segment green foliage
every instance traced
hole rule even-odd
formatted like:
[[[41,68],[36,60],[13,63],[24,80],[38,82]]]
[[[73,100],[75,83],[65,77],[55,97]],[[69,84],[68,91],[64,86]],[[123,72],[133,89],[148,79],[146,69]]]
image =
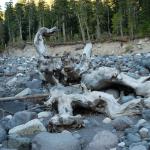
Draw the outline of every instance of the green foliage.
[[[38,28],[43,26],[47,27],[58,26],[60,32],[54,37],[47,38],[53,42],[81,41],[82,39],[85,43],[86,40],[102,40],[103,37],[109,37],[113,34],[119,36],[129,36],[131,39],[137,36],[150,36],[150,16],[149,18],[150,10],[150,0],[55,0],[52,6],[44,0],[38,0],[37,6],[34,0],[27,1],[25,0],[18,0],[18,3],[13,7],[12,1],[6,3],[6,8],[5,12],[0,11],[0,45],[5,46],[9,42],[13,43],[24,40],[32,41],[36,32],[37,32]]]
[[[117,13],[113,15],[112,22],[113,33],[119,34],[120,33],[119,28],[120,30],[120,23],[122,19],[122,14],[121,13]]]

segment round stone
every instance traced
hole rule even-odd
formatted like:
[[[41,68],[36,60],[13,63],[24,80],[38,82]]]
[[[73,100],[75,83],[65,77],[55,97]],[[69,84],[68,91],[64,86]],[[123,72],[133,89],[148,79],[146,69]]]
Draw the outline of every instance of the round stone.
[[[117,145],[120,147],[124,147],[126,145],[124,144],[126,143],[122,142]]]
[[[146,138],[149,137],[149,130],[148,129],[143,127],[143,129],[142,127],[139,131],[140,135],[142,138]]]
[[[111,123],[111,119],[107,117],[108,118],[105,118],[102,122],[106,124],[110,124]]]

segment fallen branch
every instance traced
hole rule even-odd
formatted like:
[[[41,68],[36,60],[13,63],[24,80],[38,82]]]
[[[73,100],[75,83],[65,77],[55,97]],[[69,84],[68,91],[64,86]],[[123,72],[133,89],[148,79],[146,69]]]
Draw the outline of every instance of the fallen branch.
[[[0,77],[7,76],[9,77],[12,76],[16,75],[16,73],[0,73]]]
[[[47,98],[49,95],[50,94],[35,94],[37,95],[32,95],[17,97],[16,96],[10,97],[4,97],[0,98],[0,102],[5,102],[17,100],[27,100],[31,99],[29,100],[33,99],[37,101],[40,100]]]

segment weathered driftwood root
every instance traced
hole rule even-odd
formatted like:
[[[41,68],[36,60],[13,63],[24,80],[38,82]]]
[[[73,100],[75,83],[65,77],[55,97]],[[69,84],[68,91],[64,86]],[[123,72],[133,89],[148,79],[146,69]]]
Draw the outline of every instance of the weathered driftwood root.
[[[120,73],[117,77],[115,82],[119,83],[120,84],[125,85],[125,86],[133,88],[136,94],[137,95],[145,97],[150,97],[150,81],[148,81],[150,78],[150,76],[144,77],[140,77],[142,78],[135,80],[137,79],[132,79],[134,78],[130,77],[123,73]]]
[[[76,123],[82,123],[82,119],[81,115],[79,115],[73,116],[73,107],[81,105],[83,108],[88,108],[96,111],[106,113],[109,117],[114,118],[119,117],[117,116],[128,115],[138,114],[140,113],[140,109],[139,108],[141,105],[141,99],[136,99],[126,103],[120,105],[117,101],[112,95],[102,92],[95,91],[91,92],[86,92],[82,94],[67,94],[63,93],[63,91],[60,92],[59,90],[54,90],[51,94],[51,98],[46,102],[44,103],[47,105],[51,105],[51,106],[55,103],[57,104],[58,114],[51,118],[51,123],[55,125],[70,125]]]
[[[34,43],[36,50],[40,57],[43,56],[48,56],[47,49],[45,45],[44,46],[44,41],[43,37],[46,36],[48,36],[52,34],[57,31],[58,31],[57,27],[52,27],[54,28],[49,29],[45,27],[41,27],[43,28],[40,28],[36,34],[34,39]]]
[[[110,85],[112,81],[112,79],[116,78],[118,76],[119,72],[118,70],[114,68],[104,67],[99,67],[101,68],[97,68],[96,70],[91,69],[86,73],[82,75],[82,80],[80,81],[86,85],[88,89],[95,90],[101,90],[103,88],[110,86]]]
[[[146,77],[142,77],[139,79],[135,79],[129,76],[124,73],[120,73],[117,69],[113,68],[105,67],[101,67],[95,70],[92,69],[90,70],[86,73],[82,75],[82,82],[86,85],[88,89],[96,90],[100,90],[107,87],[111,86],[114,84],[118,84],[118,86],[121,85],[132,88],[135,91],[136,95],[137,95],[145,97],[149,97],[150,95],[150,81],[148,81],[150,78],[150,76]]]
[[[43,81],[46,81],[54,85],[57,84],[58,84],[58,80],[55,76],[56,72],[60,72],[60,70],[62,66],[61,58],[56,57],[52,57],[48,55],[48,51],[45,45],[44,44],[44,36],[49,36],[55,32],[59,31],[58,30],[57,27],[52,27],[54,28],[49,29],[45,27],[41,27],[43,28],[40,28],[36,34],[34,39],[34,43],[36,50],[39,55],[38,63],[37,68],[39,72],[40,76]]]
[[[34,39],[34,43],[37,53],[39,54],[38,63],[37,67],[40,75],[41,79],[53,85],[57,85],[58,83],[62,83],[66,84],[80,82],[81,76],[82,73],[86,72],[89,68],[91,55],[92,55],[92,45],[91,43],[87,43],[84,48],[82,57],[81,57],[79,65],[73,58],[71,58],[68,54],[68,57],[64,56],[65,58],[52,57],[48,55],[48,51],[45,45],[44,44],[44,36],[49,36],[53,33],[58,31],[57,27],[52,27],[54,28],[49,29],[45,27],[41,27],[36,34]]]
[[[82,119],[81,115],[74,116],[73,112],[73,108],[79,106],[90,109],[94,110],[94,111],[106,113],[109,117],[113,118],[124,115],[131,115],[140,113],[140,108],[143,103],[140,99],[134,99],[128,102],[121,105],[117,101],[112,95],[98,91],[107,88],[114,85],[119,87],[123,86],[129,88],[133,90],[135,94],[144,97],[150,97],[150,80],[149,82],[150,77],[143,77],[137,80],[129,76],[124,73],[120,73],[116,68],[102,67],[93,68],[91,63],[92,47],[91,43],[86,44],[84,48],[83,53],[80,60],[76,60],[68,55],[61,58],[51,57],[47,55],[45,44],[44,46],[43,36],[48,35],[58,30],[56,27],[49,29],[42,27],[37,33],[35,37],[34,42],[36,49],[39,55],[38,68],[39,72],[44,80],[53,85],[59,85],[59,83],[66,85],[75,84],[79,83],[84,90],[84,93],[70,93],[65,91],[66,89],[65,87],[59,88],[52,88],[50,94],[51,96],[49,100],[45,103],[46,105],[57,106],[58,114],[57,114],[51,118],[51,123],[54,125],[65,125],[80,124],[82,123]],[[149,106],[149,102],[147,99],[145,105]],[[88,89],[93,91],[91,93]]]

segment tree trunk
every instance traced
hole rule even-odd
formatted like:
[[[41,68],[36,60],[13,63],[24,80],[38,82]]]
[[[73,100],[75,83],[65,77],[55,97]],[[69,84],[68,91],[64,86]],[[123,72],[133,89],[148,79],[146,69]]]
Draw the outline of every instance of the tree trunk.
[[[83,42],[85,43],[86,39],[85,41],[85,32],[83,26],[81,22],[81,19],[78,13],[77,14],[77,15],[79,22],[81,33]]]
[[[122,38],[123,36],[123,30],[122,23],[122,19],[121,17],[120,24],[120,34]]]
[[[85,24],[87,35],[89,42],[90,40],[89,28],[87,24],[87,22],[85,22]]]
[[[129,30],[130,34],[129,32],[130,36],[130,37],[132,40],[134,35],[133,34],[133,18],[131,12],[131,8],[128,8],[128,24],[129,28],[128,26]],[[129,7],[130,7],[130,6],[129,5]]]
[[[108,6],[107,7],[107,23],[108,33],[111,38],[110,27],[110,14]]]
[[[9,40],[12,41],[11,28],[10,30],[9,19],[8,21],[8,28],[9,36]]]
[[[24,39],[22,37],[22,25],[21,18],[19,17],[17,17],[18,24],[19,28],[20,40]]]
[[[62,24],[63,34],[63,39],[65,43],[66,41],[66,37],[65,24],[65,18],[63,14],[62,18],[63,22]]]
[[[98,13],[99,0],[96,0],[96,23],[97,21],[96,30],[96,36],[98,37],[96,37],[99,41],[100,37],[100,23]]]
[[[29,16],[29,21],[28,19],[29,23],[28,21],[29,25],[29,40],[31,40],[31,23],[30,14]]]
[[[22,33],[22,23],[20,21],[19,25],[20,35],[20,40],[23,40]]]
[[[100,26],[99,17],[97,15],[96,19],[97,23],[96,30],[97,40],[101,39],[100,38]]]

